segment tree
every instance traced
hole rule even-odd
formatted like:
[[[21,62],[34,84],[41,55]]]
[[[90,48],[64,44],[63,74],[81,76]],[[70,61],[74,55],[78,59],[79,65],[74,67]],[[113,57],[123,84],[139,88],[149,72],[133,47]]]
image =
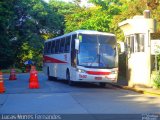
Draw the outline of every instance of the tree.
[[[118,40],[124,40],[123,33],[118,26],[118,23],[124,20],[132,17],[135,15],[142,15],[145,9],[150,9],[152,14],[151,14],[153,19],[154,17],[157,21],[157,23],[160,21],[160,7],[157,2],[154,2],[154,0],[141,0],[143,1],[137,0],[89,0],[96,6],[88,8],[84,7],[80,7],[79,0],[75,0],[73,3],[69,3],[57,0],[50,0],[49,5],[42,0],[1,0],[0,3],[0,58],[1,56],[0,62],[0,66],[4,67],[8,67],[16,63],[19,65],[21,63],[22,65],[25,60],[31,59],[35,61],[41,65],[42,63],[42,57],[43,43],[46,39],[64,34],[65,33],[73,31],[79,29],[88,29],[114,33],[117,36]],[[160,33],[160,24],[157,24],[158,31]]]
[[[118,40],[122,41],[124,40],[124,36],[122,31],[121,30],[118,25],[118,23],[122,22],[124,20],[131,18],[136,15],[142,15],[144,10],[146,6],[146,4],[142,1],[137,0],[129,1],[121,0],[121,4],[122,3],[120,7],[119,5],[119,8],[121,12],[113,17],[113,19],[110,24],[110,31],[114,33],[115,34],[116,34]]]
[[[147,1],[145,0],[140,1],[138,0],[127,1],[125,0],[121,0],[122,5],[118,8],[122,11],[119,14],[114,16],[112,21],[111,22],[110,27],[110,31],[116,34],[117,38],[120,40],[124,40],[123,32],[120,29],[118,25],[118,23],[126,19],[132,18],[133,16],[138,15],[143,15],[143,11],[148,8],[150,9],[151,13],[152,16],[150,16],[158,21],[160,21],[160,17],[159,13],[160,9],[160,6],[155,7],[155,6],[154,4],[154,8],[148,6],[147,8]],[[157,26],[159,32],[160,30],[160,25],[158,24],[157,23],[158,27]]]
[[[60,22],[59,27],[59,31],[60,29],[59,35],[65,34],[64,33],[66,27],[65,26],[65,16],[71,14],[73,14],[75,10],[76,9],[80,7],[76,4],[70,2],[70,3],[65,2],[57,0],[50,0],[49,5],[53,11],[59,14],[59,24]]]
[[[4,66],[2,67],[7,67],[13,64],[13,63],[22,64],[26,60],[30,59],[34,60],[38,63],[42,63],[42,59],[40,60],[42,57],[43,44],[44,38],[47,38],[47,36],[56,36],[60,30],[60,26],[61,22],[59,17],[60,15],[58,14],[50,8],[48,4],[47,4],[41,0],[29,0],[25,1],[19,0],[11,0],[9,1],[4,1],[0,2],[1,8],[0,6],[1,15],[0,20],[1,34],[0,32],[2,46],[0,47],[1,51],[0,54],[2,57],[1,63],[0,64]]]
[[[65,19],[66,21],[66,32],[68,32],[79,29],[89,29],[101,31],[106,32],[110,32],[109,28],[109,24],[110,24],[113,18],[113,16],[119,14],[120,10],[119,9],[119,3],[116,1],[111,3],[104,1],[106,2],[102,1],[95,2],[97,1],[90,1],[93,2],[97,5],[94,7],[88,8],[84,8],[84,7],[76,9],[74,13],[72,14],[67,15]]]
[[[15,60],[14,55],[15,57],[15,51],[13,51],[13,44],[14,44],[16,39],[14,39],[14,34],[16,34],[15,30],[14,32],[14,27],[12,26],[13,22],[14,14],[13,9],[13,5],[12,3],[16,0],[12,0],[8,1],[2,0],[0,3],[0,59],[1,57],[0,62],[0,67],[5,67],[6,65],[10,65],[14,63]]]

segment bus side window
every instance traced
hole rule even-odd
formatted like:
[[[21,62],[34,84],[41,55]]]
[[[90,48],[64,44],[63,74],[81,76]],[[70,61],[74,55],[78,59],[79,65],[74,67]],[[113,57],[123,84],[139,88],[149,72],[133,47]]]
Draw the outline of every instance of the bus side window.
[[[52,41],[51,53],[54,54],[55,52],[55,41]]]
[[[60,40],[59,38],[58,40],[56,40],[55,53],[58,53],[59,52]]]
[[[70,44],[71,36],[67,36],[66,38],[65,47],[65,52],[69,52],[70,50]]]
[[[60,44],[60,48],[59,52],[62,53],[64,52],[64,49],[65,45],[64,47],[65,43],[65,38],[62,38]]]

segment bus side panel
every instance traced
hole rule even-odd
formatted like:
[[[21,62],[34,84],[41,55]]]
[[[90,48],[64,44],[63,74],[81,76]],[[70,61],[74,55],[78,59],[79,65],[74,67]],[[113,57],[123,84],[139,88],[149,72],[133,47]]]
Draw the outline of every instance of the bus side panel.
[[[76,68],[72,67],[70,67],[70,79],[73,81],[77,80],[76,79]]]
[[[57,77],[57,64],[55,63],[51,63],[49,64],[50,76],[55,77]]]
[[[66,79],[66,71],[68,67],[68,64],[66,63],[60,63],[62,64],[58,64],[57,74],[58,78],[62,79]]]
[[[47,63],[47,67],[46,72],[49,67],[49,75],[53,77],[57,77],[57,65],[58,67],[57,63]]]
[[[70,53],[67,53],[67,61],[66,62],[68,63],[62,63],[58,64],[57,73],[58,78],[65,79],[66,79],[66,72],[68,68],[70,73],[70,78],[71,80],[75,80],[76,78],[76,68],[75,68],[71,66],[71,63],[70,56],[71,58]],[[66,54],[61,55],[63,56]]]
[[[56,65],[54,69],[55,69],[56,77],[60,78],[61,79],[66,79],[66,74],[67,68],[70,69],[70,53],[63,53],[65,54],[60,54],[56,57],[61,58],[61,60],[62,60],[67,63],[56,63]]]
[[[56,77],[56,68],[55,70],[56,67],[54,66],[57,66],[53,63],[45,63],[44,68],[44,72],[47,76],[48,74],[48,68],[49,70],[49,76]]]

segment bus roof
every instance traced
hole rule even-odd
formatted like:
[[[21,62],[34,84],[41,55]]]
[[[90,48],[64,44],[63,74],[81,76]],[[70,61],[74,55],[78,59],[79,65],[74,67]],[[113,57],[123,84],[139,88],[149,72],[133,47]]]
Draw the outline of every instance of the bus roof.
[[[54,40],[52,39],[57,39],[61,38],[74,34],[81,34],[79,33],[84,34],[95,34],[102,35],[115,36],[114,34],[110,33],[101,32],[93,30],[79,30],[75,31],[65,34],[64,35],[53,38],[49,39],[46,41],[44,42],[48,42]]]
[[[78,30],[74,32],[76,32],[76,33],[89,34],[99,34],[104,35],[115,36],[115,35],[111,33],[101,32],[93,30]]]

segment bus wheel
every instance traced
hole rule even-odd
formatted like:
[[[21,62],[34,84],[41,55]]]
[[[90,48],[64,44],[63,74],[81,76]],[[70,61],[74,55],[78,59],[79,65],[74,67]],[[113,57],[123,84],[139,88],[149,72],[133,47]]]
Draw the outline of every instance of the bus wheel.
[[[106,83],[99,83],[100,87],[105,87],[106,85]]]
[[[71,86],[74,85],[74,82],[70,80],[70,74],[69,70],[67,70],[66,75],[66,80],[69,82],[67,83]]]

